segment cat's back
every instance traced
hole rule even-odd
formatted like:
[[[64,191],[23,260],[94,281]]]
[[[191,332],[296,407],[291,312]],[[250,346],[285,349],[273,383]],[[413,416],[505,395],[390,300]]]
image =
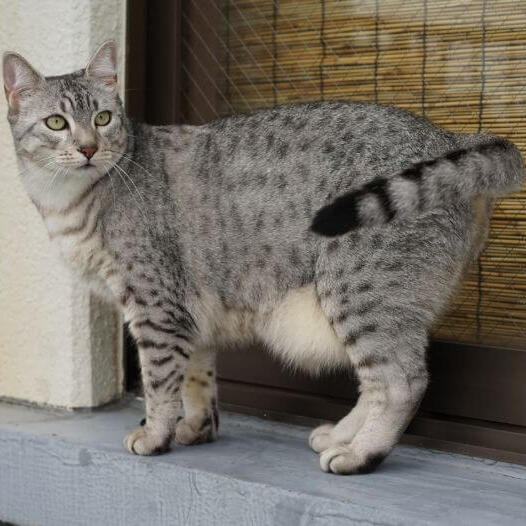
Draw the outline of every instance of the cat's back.
[[[236,186],[263,188],[268,185],[270,194],[273,186],[283,190],[284,179],[291,184],[300,183],[306,192],[314,192],[324,186],[328,192],[337,192],[350,185],[359,185],[376,176],[388,176],[419,160],[435,157],[456,146],[456,135],[434,125],[427,119],[398,108],[358,102],[318,102],[285,106],[219,119],[202,127],[203,134],[197,151],[203,163],[200,167],[200,176],[213,175],[208,183],[230,188]]]

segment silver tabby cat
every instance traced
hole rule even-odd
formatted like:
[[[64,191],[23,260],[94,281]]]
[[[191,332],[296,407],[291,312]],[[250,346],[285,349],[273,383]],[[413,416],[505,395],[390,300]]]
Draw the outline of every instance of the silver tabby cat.
[[[493,197],[519,187],[524,177],[522,158],[512,143],[487,135],[461,135],[439,129],[423,118],[395,108],[359,103],[332,102],[288,106],[220,119],[202,126],[149,126],[128,120],[117,92],[115,44],[107,42],[101,46],[85,69],[61,76],[45,78],[16,53],[4,54],[3,68],[10,123],[25,188],[43,218],[51,239],[73,270],[121,305],[139,347],[147,415],[147,423],[126,437],[125,445],[133,454],[148,455],[166,451],[172,443],[193,444],[216,439],[218,429],[215,354],[220,347],[240,348],[256,339],[286,363],[316,373],[333,368],[354,368],[361,384],[359,402],[342,421],[313,430],[309,446],[320,455],[321,469],[336,473],[369,472],[390,452],[418,407],[428,381],[425,357],[428,331],[456,285],[464,268],[479,252],[486,235]],[[184,419],[177,414],[182,403]]]

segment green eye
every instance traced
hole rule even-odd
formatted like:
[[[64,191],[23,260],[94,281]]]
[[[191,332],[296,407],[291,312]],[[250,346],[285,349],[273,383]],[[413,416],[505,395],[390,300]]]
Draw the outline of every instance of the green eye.
[[[58,115],[52,115],[45,120],[45,122],[48,128],[55,131],[59,131],[64,129],[68,126],[66,121],[62,116]]]
[[[111,120],[111,112],[107,111],[103,111],[99,113],[98,113],[95,118],[95,124],[98,126],[106,126]]]

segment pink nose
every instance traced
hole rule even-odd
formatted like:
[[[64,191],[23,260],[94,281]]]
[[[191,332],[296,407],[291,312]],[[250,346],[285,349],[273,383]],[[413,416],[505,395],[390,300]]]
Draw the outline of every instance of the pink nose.
[[[80,147],[79,146],[78,151],[84,155],[88,160],[91,159],[96,152],[98,148],[93,146],[86,146],[84,147]]]

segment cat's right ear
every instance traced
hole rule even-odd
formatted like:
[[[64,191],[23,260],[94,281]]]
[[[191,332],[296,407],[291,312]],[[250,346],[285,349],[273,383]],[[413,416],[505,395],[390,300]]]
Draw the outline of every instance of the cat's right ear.
[[[85,70],[86,77],[98,80],[111,92],[115,92],[117,88],[117,49],[115,41],[111,40],[107,40],[101,45],[90,60]]]
[[[45,81],[44,77],[33,68],[23,57],[16,53],[12,52],[6,52],[3,56],[3,78],[5,95],[10,109],[18,112],[19,102],[25,92],[39,88],[44,85]]]

